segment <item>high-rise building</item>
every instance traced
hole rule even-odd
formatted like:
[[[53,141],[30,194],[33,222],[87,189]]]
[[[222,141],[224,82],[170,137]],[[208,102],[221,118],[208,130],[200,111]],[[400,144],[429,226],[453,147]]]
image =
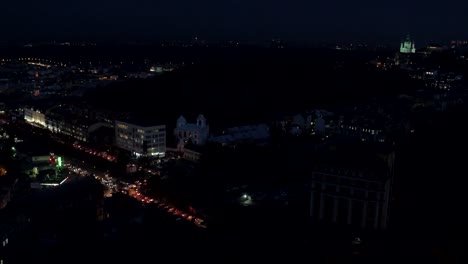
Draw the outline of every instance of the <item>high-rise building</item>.
[[[115,129],[116,145],[121,148],[129,151],[136,156],[164,156],[166,151],[166,125],[156,125],[139,122],[125,122],[116,120]]]

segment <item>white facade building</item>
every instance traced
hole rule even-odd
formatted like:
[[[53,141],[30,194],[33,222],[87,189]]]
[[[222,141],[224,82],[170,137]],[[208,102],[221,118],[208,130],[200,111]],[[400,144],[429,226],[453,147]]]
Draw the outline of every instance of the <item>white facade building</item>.
[[[191,140],[194,145],[204,145],[208,138],[209,132],[209,128],[206,118],[202,115],[198,115],[197,119],[195,124],[191,123],[187,123],[187,120],[181,115],[177,120],[176,128],[174,129],[174,133],[179,142],[186,143]]]
[[[64,116],[52,114],[48,114],[46,117],[46,126],[51,132],[60,134],[75,138],[75,139],[86,142],[88,141],[89,131],[90,126],[89,122],[83,122],[86,121],[76,119],[68,118]]]
[[[38,124],[45,127],[46,125],[46,119],[45,114],[40,112],[40,111],[32,109],[33,108],[24,108],[24,115],[25,121],[29,123],[33,123]]]
[[[151,126],[141,124],[139,125],[116,120],[115,129],[116,145],[121,148],[129,151],[136,156],[164,156],[166,151],[166,125],[149,125]]]

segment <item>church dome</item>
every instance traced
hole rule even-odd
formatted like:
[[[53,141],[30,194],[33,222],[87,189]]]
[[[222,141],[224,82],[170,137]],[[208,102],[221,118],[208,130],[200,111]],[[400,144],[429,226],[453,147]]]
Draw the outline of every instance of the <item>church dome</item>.
[[[414,42],[408,34],[405,39],[401,42],[400,47],[400,53],[415,53],[415,46]]]

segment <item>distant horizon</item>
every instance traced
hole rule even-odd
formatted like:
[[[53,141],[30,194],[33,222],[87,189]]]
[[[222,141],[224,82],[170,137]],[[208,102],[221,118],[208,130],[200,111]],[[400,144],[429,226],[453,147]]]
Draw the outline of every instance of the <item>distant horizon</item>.
[[[65,38],[37,39],[29,40],[0,40],[0,45],[7,45],[18,46],[31,44],[33,45],[58,44],[63,43],[78,44],[115,45],[133,45],[137,44],[146,45],[155,45],[163,43],[178,43],[193,43],[196,36],[200,43],[204,42],[208,44],[219,43],[227,43],[232,42],[233,44],[238,43],[241,45],[263,45],[267,44],[273,40],[279,40],[289,45],[296,46],[314,46],[339,44],[343,45],[348,44],[358,45],[361,44],[371,46],[369,47],[385,46],[389,48],[393,47],[397,47],[407,34],[405,33],[400,38],[393,40],[349,40],[342,39],[300,40],[285,39],[277,37],[272,37],[268,39],[260,40],[234,39],[215,39],[213,38],[205,39],[196,35],[190,38],[182,38],[152,39],[130,38],[126,40],[105,39]],[[436,39],[421,39],[415,38],[410,34],[411,39],[415,42],[417,49],[432,44],[436,44],[444,46],[449,45],[451,41],[461,41],[468,40],[468,38]]]
[[[217,40],[223,41],[234,40],[242,42],[264,42],[274,38],[279,38],[291,43],[346,42],[361,42],[394,45],[409,32],[414,39],[418,47],[432,42],[445,43],[453,39],[468,39],[468,33],[465,28],[468,23],[467,11],[468,1],[447,0],[442,3],[432,0],[418,1],[395,0],[389,1],[373,1],[369,0],[353,1],[341,0],[311,1],[299,0],[291,1],[269,0],[211,0],[199,1],[179,0],[175,1],[125,0],[102,0],[98,1],[86,0],[67,2],[60,0],[51,0],[41,1],[24,0],[20,1],[6,1],[2,6],[0,41],[12,41],[16,42],[49,40],[68,41],[88,40],[95,42],[151,42],[165,40],[188,40],[196,36],[210,41]]]

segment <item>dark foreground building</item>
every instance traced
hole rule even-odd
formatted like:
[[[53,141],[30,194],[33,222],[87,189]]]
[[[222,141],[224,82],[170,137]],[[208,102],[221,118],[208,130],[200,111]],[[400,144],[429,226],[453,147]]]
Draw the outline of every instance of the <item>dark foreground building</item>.
[[[4,221],[8,221],[8,229],[2,229],[8,231],[8,244],[2,251],[3,263],[41,263],[45,262],[54,263],[62,258],[68,250],[80,246],[85,247],[99,237],[99,224],[103,217],[103,187],[94,177],[81,177],[67,182],[55,188],[39,191],[28,196],[11,202],[6,208],[0,211],[1,216]]]
[[[387,229],[393,176],[394,156],[394,151],[375,152],[358,146],[346,147],[324,151],[317,158],[315,167],[312,176],[310,203],[310,217],[315,221],[333,223],[353,227],[353,229]]]

